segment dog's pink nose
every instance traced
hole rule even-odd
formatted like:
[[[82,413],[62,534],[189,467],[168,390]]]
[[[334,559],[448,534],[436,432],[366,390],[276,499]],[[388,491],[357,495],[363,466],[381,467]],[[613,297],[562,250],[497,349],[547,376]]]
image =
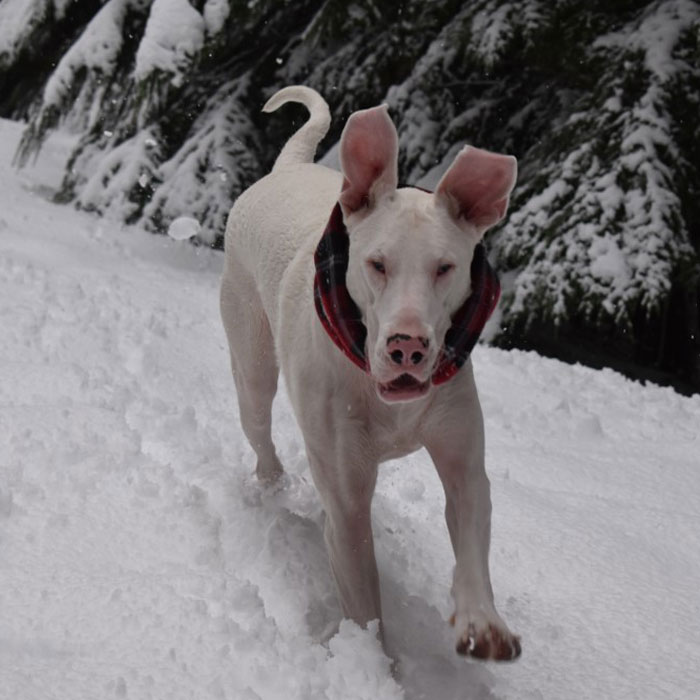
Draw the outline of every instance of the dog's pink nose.
[[[418,368],[426,362],[427,358],[427,352],[429,345],[429,339],[422,337],[414,337],[407,335],[398,333],[389,337],[387,341],[387,352],[392,362],[400,367],[413,368]]]

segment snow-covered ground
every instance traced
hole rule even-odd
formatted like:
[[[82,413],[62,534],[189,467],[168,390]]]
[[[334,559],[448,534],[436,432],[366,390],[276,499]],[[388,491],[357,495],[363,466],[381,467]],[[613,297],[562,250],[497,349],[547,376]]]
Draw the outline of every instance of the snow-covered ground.
[[[340,618],[321,536],[321,512],[309,479],[302,443],[283,390],[274,408],[279,451],[290,475],[286,490],[266,494],[250,479],[255,460],[240,431],[216,294],[222,255],[48,203],[46,195],[56,183],[67,143],[55,138],[33,168],[16,173],[8,165],[21,127],[0,121],[0,698],[4,700],[154,699],[311,700],[507,700],[691,700],[700,688],[700,398],[685,398],[667,389],[633,383],[614,373],[570,366],[527,353],[478,348],[473,357],[486,420],[488,464],[494,499],[492,570],[498,606],[523,641],[523,657],[512,665],[479,665],[455,656],[449,625],[452,556],[442,515],[443,500],[436,475],[425,453],[383,466],[373,512],[390,648],[398,660],[395,675],[372,635],[345,621],[326,645],[318,641]]]

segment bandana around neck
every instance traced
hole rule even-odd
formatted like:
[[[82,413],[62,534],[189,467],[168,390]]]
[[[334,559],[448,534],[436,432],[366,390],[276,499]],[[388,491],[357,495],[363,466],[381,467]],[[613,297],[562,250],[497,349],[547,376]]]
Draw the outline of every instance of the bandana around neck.
[[[349,237],[344,222],[340,204],[336,203],[314,255],[316,272],[314,282],[314,300],[317,313],[326,331],[332,340],[351,361],[366,372],[370,371],[365,352],[367,330],[362,320],[362,314],[347,290],[346,278],[349,256]],[[488,262],[483,245],[477,244],[471,266],[472,293],[452,317],[452,324],[446,333],[437,366],[431,377],[434,385],[442,384],[454,376],[467,360],[500,296],[500,284],[496,273]]]

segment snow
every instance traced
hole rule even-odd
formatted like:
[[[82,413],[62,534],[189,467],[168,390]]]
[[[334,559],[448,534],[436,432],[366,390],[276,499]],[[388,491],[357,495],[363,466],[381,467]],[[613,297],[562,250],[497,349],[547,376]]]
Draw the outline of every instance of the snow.
[[[36,27],[45,19],[48,13],[51,0],[3,0],[0,4],[0,58],[0,64],[6,62],[10,65],[14,60],[22,44]],[[64,2],[55,3],[57,16],[61,17],[64,12]]]
[[[75,87],[76,76],[81,68],[85,67],[92,71],[96,71],[105,76],[112,74],[123,43],[122,29],[127,12],[132,5],[140,6],[144,0],[113,0],[101,8],[89,23],[80,37],[63,56],[58,65],[49,78],[44,89],[42,110],[53,105],[60,106]]]
[[[375,533],[390,652],[397,658],[396,673],[371,633],[340,619],[323,545],[321,509],[310,481],[302,441],[283,388],[274,407],[275,436],[288,475],[284,488],[267,493],[253,481],[254,458],[241,433],[217,301],[222,255],[47,202],[43,195],[56,185],[67,144],[52,137],[35,166],[16,173],[8,168],[22,126],[0,121],[0,549],[0,697],[27,700],[90,698],[278,700],[392,700],[693,699],[700,684],[700,569],[698,491],[700,484],[700,398],[630,381],[613,372],[563,364],[528,353],[478,347],[473,358],[486,422],[488,467],[494,504],[491,562],[497,605],[523,640],[523,657],[513,665],[481,665],[464,661],[453,653],[449,588],[452,561],[438,480],[425,452],[382,466],[374,505]],[[613,247],[604,252],[614,270]]]
[[[171,81],[175,86],[181,85],[190,63],[203,46],[206,26],[204,18],[192,6],[188,0],[153,0],[143,38],[137,52],[134,73],[137,81],[143,80],[157,70],[173,74]],[[215,25],[222,13],[210,8],[210,19]]]
[[[259,142],[259,132],[255,132],[250,121],[251,110],[246,107],[250,80],[244,78],[223,84],[209,100],[194,124],[189,135],[175,153],[154,170],[154,178],[159,184],[152,199],[144,208],[143,219],[168,222],[180,216],[192,216],[200,222],[202,228],[199,237],[203,243],[212,243],[223,230],[231,201],[232,192],[241,191],[250,183],[240,180],[260,167],[256,154],[261,152],[262,146]]]
[[[207,0],[202,12],[206,27],[207,33],[211,36],[218,34],[220,32],[229,16],[231,8],[228,0]]]
[[[130,194],[137,183],[142,187],[147,186],[152,180],[156,165],[159,150],[158,143],[149,129],[144,128],[116,146],[106,154],[87,151],[80,154],[73,167],[80,168],[86,177],[78,202],[81,207],[118,217],[124,214],[131,215],[138,210],[138,204],[130,199]]]
[[[628,25],[623,31],[614,32],[596,39],[593,47],[623,47],[626,51],[642,50],[645,56],[645,67],[662,81],[666,81],[677,73],[677,64],[672,55],[680,34],[700,18],[700,10],[695,0],[665,0],[661,2],[651,3],[649,9],[645,11],[637,26]]]
[[[472,32],[477,45],[476,50],[488,66],[492,65],[496,62],[498,54],[506,43],[506,38],[512,30],[512,24],[508,22],[509,15],[518,10],[508,2],[495,9],[491,7],[477,12],[472,23]]]
[[[600,89],[581,93],[572,112],[552,121],[551,132],[555,137],[521,155],[521,175],[513,196],[508,220],[489,237],[491,254],[502,266],[517,271],[513,292],[504,296],[503,315],[509,321],[565,323],[573,315],[584,316],[591,322],[614,323],[620,328],[631,328],[640,312],[652,317],[667,304],[672,279],[693,260],[691,233],[683,216],[683,191],[676,186],[674,174],[690,166],[676,136],[678,118],[672,108],[681,93],[679,86],[691,84],[692,66],[683,55],[682,37],[696,30],[700,19],[700,4],[687,0],[652,1],[611,32],[594,40],[587,51],[589,60],[596,56],[600,66],[608,66],[598,79]],[[638,94],[631,93],[627,81],[630,75],[638,76]],[[531,41],[534,34],[524,33],[523,41]]]
[[[174,240],[187,240],[196,236],[200,232],[201,227],[198,221],[191,217],[186,217],[182,216],[172,221],[167,232],[170,237]]]
[[[596,237],[592,237],[593,241],[590,248],[593,261],[590,268],[593,275],[603,278],[625,280],[628,275],[626,271],[627,266],[624,255],[613,238],[609,236],[604,238]]]

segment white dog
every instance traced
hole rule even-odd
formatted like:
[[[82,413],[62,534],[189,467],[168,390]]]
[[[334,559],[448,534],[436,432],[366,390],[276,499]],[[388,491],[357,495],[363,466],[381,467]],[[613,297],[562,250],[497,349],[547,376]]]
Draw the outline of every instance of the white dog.
[[[257,456],[257,477],[264,482],[274,482],[283,472],[271,438],[271,408],[281,365],[296,418],[302,430],[311,471],[326,513],[325,540],[344,615],[362,625],[381,616],[379,585],[373,543],[370,508],[379,463],[426,447],[437,469],[446,494],[446,519],[456,558],[453,587],[457,652],[481,659],[511,660],[520,655],[520,643],[495,610],[488,566],[491,510],[489,484],[485,471],[483,421],[468,354],[498,298],[498,284],[479,244],[485,230],[503,218],[516,176],[516,159],[465,146],[432,194],[415,188],[397,188],[397,133],[385,106],[353,113],[346,125],[340,142],[341,173],[313,163],[316,148],[330,124],[328,105],[310,88],[295,86],[278,91],[263,108],[269,113],[288,101],[301,102],[311,117],[287,142],[271,172],[239,196],[229,216],[225,240],[226,258],[221,290],[221,312],[228,338],[242,426]]]

